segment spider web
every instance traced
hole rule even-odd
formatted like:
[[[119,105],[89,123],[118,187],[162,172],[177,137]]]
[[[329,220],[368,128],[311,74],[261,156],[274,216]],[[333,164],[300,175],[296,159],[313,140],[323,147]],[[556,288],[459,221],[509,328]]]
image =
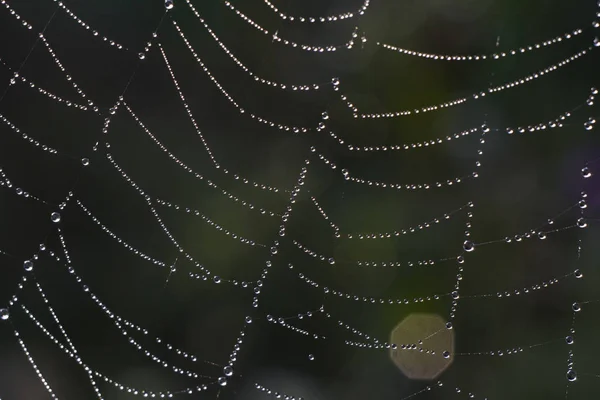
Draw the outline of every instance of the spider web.
[[[592,398],[600,391],[597,332],[598,272],[598,165],[600,149],[596,135],[600,3],[587,1],[568,6],[561,2],[335,1],[304,4],[278,1],[148,2],[0,1],[0,77],[7,87],[0,94],[2,216],[0,302],[1,398],[133,398],[440,399]],[[433,315],[442,323],[429,333],[413,320]]]

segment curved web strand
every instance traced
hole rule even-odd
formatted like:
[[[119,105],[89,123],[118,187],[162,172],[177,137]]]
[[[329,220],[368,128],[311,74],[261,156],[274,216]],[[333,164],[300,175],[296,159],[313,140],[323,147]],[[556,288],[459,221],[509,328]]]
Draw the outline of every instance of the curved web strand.
[[[15,19],[19,22],[20,22],[23,27],[28,30],[32,30],[33,26],[24,18],[14,10],[6,0],[0,0],[0,4],[4,6]]]
[[[200,375],[194,372],[180,368],[175,365],[170,365],[143,347],[134,337],[130,335],[129,330],[135,331],[145,337],[153,337],[148,330],[122,317],[114,312],[109,308],[101,300],[88,286],[85,282],[77,273],[75,268],[69,260],[65,266],[82,291],[88,295],[93,302],[113,323],[120,332],[127,338],[128,342],[140,352],[144,353],[148,357],[165,368],[176,373],[185,375],[191,378],[211,378],[211,377]],[[159,344],[168,351],[181,358],[188,359],[194,363],[198,361],[198,357],[190,353],[173,346],[159,337],[153,336],[154,342]],[[63,235],[59,232],[60,240],[66,255],[66,243]],[[57,262],[62,264],[60,258],[56,255],[52,256]],[[45,297],[39,284],[36,282],[41,294]],[[202,361],[205,363],[218,366],[214,363],[207,361]]]
[[[227,92],[210,71],[199,57],[187,39],[183,39],[193,57],[226,99],[229,101],[240,114],[246,114],[246,110],[235,101],[231,95]],[[301,126],[289,125],[274,122],[249,112],[247,115],[254,120],[271,127],[284,131],[290,131],[294,133],[306,133],[312,130],[311,128]],[[161,44],[159,42],[159,49],[177,87],[178,87],[173,74],[169,61]]]
[[[317,23],[328,23],[348,20],[365,14],[370,4],[370,0],[365,0],[363,4],[359,7],[357,11],[351,11],[338,14],[334,14],[327,16],[314,17],[294,16],[284,12],[275,6],[271,0],[263,0],[266,5],[278,16],[283,20],[294,22],[308,23],[312,24]]]
[[[114,233],[107,227],[97,218],[82,204],[80,200],[76,199],[76,202],[86,215],[92,219],[98,226],[114,240],[120,244],[134,254],[139,257],[143,259],[161,267],[168,267],[168,264],[153,257],[147,255],[143,252],[134,247],[118,236]]]
[[[337,51],[341,49],[352,48],[353,45],[358,36],[357,31],[359,27],[355,27],[351,37],[348,43],[341,45],[315,46],[302,44],[280,37],[277,30],[271,34],[268,30],[264,28],[240,11],[229,1],[223,0],[224,5],[232,11],[248,24],[260,32],[267,36],[271,36],[273,41],[295,48],[310,52],[320,53],[333,52]],[[190,4],[189,0],[185,1]]]
[[[95,37],[102,41],[119,50],[129,50],[128,48],[116,42],[101,34],[78,16],[64,4],[64,1],[60,0],[53,0],[69,17],[79,25],[89,32]]]
[[[59,341],[23,304],[21,306],[24,312],[49,340],[50,340],[64,353],[76,362],[80,366],[92,376],[98,378],[120,390],[137,396],[146,397],[157,397],[159,398],[172,397],[177,394],[193,394],[202,391],[207,390],[207,387],[200,386],[184,388],[183,389],[160,392],[132,387],[123,384],[92,368],[83,361],[77,354],[70,350]],[[33,358],[29,356],[32,362]],[[100,394],[98,389],[97,394]]]
[[[236,65],[256,81],[265,85],[283,90],[300,91],[319,91],[323,86],[331,84],[329,81],[324,84],[311,83],[313,84],[285,84],[266,79],[257,75],[253,72],[233,54],[218,37],[201,16],[194,6],[190,3],[191,8],[193,13],[214,40],[221,48],[232,60]],[[185,44],[189,46],[187,38],[175,20],[173,18],[172,22],[178,32],[184,40]]]
[[[461,295],[460,298],[488,298],[492,297],[499,298],[503,298],[522,295],[532,294],[537,291],[548,288],[559,283],[560,281],[570,277],[579,278],[578,273],[579,272],[576,271],[563,275],[557,278],[556,277],[534,284],[530,286],[517,289],[506,290],[502,292],[468,295]]]
[[[383,43],[377,42],[377,45],[385,49],[395,51],[407,55],[434,60],[449,61],[470,61],[497,60],[512,56],[528,53],[536,50],[550,47],[555,44],[566,42],[581,35],[585,30],[578,28],[544,41],[518,48],[501,51],[492,54],[468,55],[454,55],[429,53],[411,50]]]
[[[179,209],[181,208],[177,205],[172,205],[171,203],[160,200],[158,201],[144,191],[134,180],[130,178],[118,164],[117,164],[109,153],[107,157],[115,169],[121,174],[122,178],[134,188],[137,192],[148,204],[151,210],[155,210],[152,204],[155,200],[160,205],[168,208]],[[245,244],[248,244],[252,246],[267,247],[264,245],[253,241],[253,240],[244,238],[239,235],[234,234],[220,226],[204,215],[199,213],[194,213],[194,214],[201,217],[203,220],[217,230],[222,231],[227,235]],[[192,209],[186,208],[186,213],[192,213]],[[176,245],[181,252],[182,248]]]
[[[385,152],[404,151],[432,147],[432,146],[459,139],[468,137],[472,134],[476,133],[480,131],[480,127],[475,127],[473,128],[454,133],[449,135],[444,138],[439,138],[418,142],[395,145],[374,145],[366,146],[368,145],[361,146],[353,144],[347,144],[347,141],[332,131],[328,132],[330,136],[341,145],[345,147],[352,152]]]
[[[479,126],[451,134],[443,138],[440,137],[433,139],[418,142],[399,144],[362,146],[351,144],[347,144],[347,141],[332,131],[328,133],[338,144],[346,147],[349,151],[354,152],[376,153],[385,152],[403,151],[429,148],[433,146],[468,137],[473,134],[486,129],[488,125]],[[593,106],[595,97],[599,91],[594,87],[592,87],[586,101],[562,113],[558,117],[526,125],[521,125],[514,127],[509,126],[505,128],[488,128],[492,132],[499,132],[503,130],[510,135],[517,133],[522,134],[553,129],[564,128],[565,124],[576,112],[581,111],[584,106]],[[584,125],[587,130],[591,130],[593,123],[589,122]]]
[[[9,128],[17,134],[19,134],[21,138],[25,140],[35,147],[39,148],[41,150],[53,155],[57,155],[66,156],[66,155],[51,147],[46,145],[31,137],[27,134],[23,132],[17,127],[0,112],[0,120],[6,124]]]
[[[32,51],[40,40],[43,43],[45,48],[51,57],[55,64],[59,69],[73,88],[82,99],[86,100],[87,96],[83,91],[68,73],[48,41],[45,36],[45,31],[48,25],[38,34],[38,38],[34,44],[31,51]],[[13,17],[19,21],[21,21],[21,26],[29,31],[34,27],[30,24],[11,8],[9,4],[4,0],[2,3]],[[20,78],[20,70],[23,66],[22,64],[18,70],[14,71],[13,78],[9,81],[9,85],[12,86],[18,81],[24,82],[24,80]],[[95,112],[99,111],[92,100],[87,99],[88,106]],[[52,20],[54,15],[53,13],[48,23]],[[86,107],[81,105],[80,104],[77,108]]]
[[[167,237],[173,244],[177,250],[192,262],[199,268],[201,269],[205,276],[210,277],[213,273],[194,260],[193,258],[179,243],[162,220],[152,203],[152,197],[148,195],[140,188],[138,184],[134,181],[113,161],[111,163],[114,168],[118,170],[124,180],[135,189],[136,193],[145,201],[150,211],[158,223],[161,229]],[[237,286],[241,283],[236,280],[232,280],[222,279],[214,274],[213,279],[213,282],[217,284],[224,282],[228,282]],[[267,247],[264,245],[258,244],[259,247]],[[110,153],[106,155],[110,158]],[[238,240],[242,239],[238,235]]]
[[[471,172],[470,174],[448,179],[444,182],[440,181],[433,183],[400,184],[380,181],[371,180],[354,177],[347,168],[342,168],[340,172],[344,179],[354,184],[359,184],[369,186],[399,190],[427,190],[452,186],[459,184],[468,179],[475,179],[479,177],[479,173],[476,171]],[[311,150],[324,164],[334,171],[338,170],[338,166],[318,151],[314,145]],[[484,153],[482,149],[485,142],[485,135],[491,131],[487,125],[483,125],[481,131],[480,147],[477,151],[477,155],[480,156]],[[482,164],[479,157],[475,164],[475,168],[480,168]]]
[[[11,190],[16,195],[23,198],[40,203],[45,204],[43,205],[54,207],[54,205],[45,200],[40,197],[36,196],[19,186],[15,186],[13,182],[9,179],[4,170],[0,166],[0,175],[3,179],[1,185]]]
[[[578,201],[560,212],[547,219],[546,222],[526,231],[499,239],[486,240],[475,244],[477,247],[497,243],[507,243],[520,242],[525,240],[532,239],[536,237],[541,240],[545,240],[548,236],[559,232],[577,227],[582,229],[587,227],[586,220],[583,215],[578,218],[576,223],[574,224],[553,228],[554,224],[562,217],[570,211],[574,209],[579,209],[583,214],[583,210],[587,208],[587,196],[586,192],[582,192]]]
[[[145,126],[135,115],[128,105],[124,105],[135,119],[138,124],[144,131],[159,147],[170,158],[180,167],[197,179],[206,182],[210,187],[219,191],[226,197],[234,202],[242,204],[243,206],[253,210],[258,210],[261,214],[273,216],[277,215],[277,213],[256,206],[246,201],[235,196],[217,185],[211,180],[207,179],[202,175],[195,171],[169,151]],[[252,184],[252,182],[248,180],[235,175],[233,179],[242,180],[243,183]],[[112,163],[114,160],[111,155],[109,159]],[[240,179],[236,179],[237,176]]]
[[[188,214],[194,215],[199,217],[205,222],[217,230],[222,231],[226,235],[231,237],[245,244],[252,246],[266,247],[264,244],[258,243],[251,239],[247,239],[228,230],[213,221],[205,215],[196,210],[194,211],[186,207],[183,211]],[[168,208],[177,210],[181,210],[180,206],[171,204],[171,203],[155,199],[153,199],[157,204]]]
[[[560,342],[565,343],[565,338],[558,338],[560,339],[549,340],[547,341],[524,346],[517,346],[512,348],[508,348],[496,350],[473,352],[458,352],[453,354],[453,356],[505,356],[516,355],[522,353],[525,351],[540,347],[558,343]],[[569,344],[568,342],[565,344]]]
[[[91,109],[85,105],[82,105],[63,98],[37,85],[32,81],[28,80],[26,77],[19,73],[15,72],[13,77],[10,81],[10,85],[15,85],[18,83],[22,83],[26,86],[32,89],[38,93],[45,96],[50,99],[67,106],[84,111],[88,111]]]
[[[266,319],[269,323],[280,326],[294,332],[305,336],[310,337],[316,340],[324,340],[328,338],[326,336],[314,333],[310,333],[309,331],[299,328],[293,325],[288,323],[282,318],[275,318],[270,315],[267,315]]]
[[[308,285],[318,289],[321,288],[326,295],[330,294],[344,299],[373,304],[405,305],[436,301],[452,295],[448,293],[429,295],[411,299],[405,298],[400,299],[372,297],[366,296],[361,296],[340,291],[326,287],[309,278],[303,273],[299,273],[298,277]]]
[[[14,329],[14,333],[16,338],[24,353],[28,361],[31,365],[37,376],[39,380],[43,385],[46,390],[52,399],[58,400],[59,399],[54,392],[42,373],[35,361],[17,329]]]
[[[470,208],[472,203],[467,204],[461,207],[444,214],[441,218],[435,218],[415,226],[391,232],[380,232],[358,233],[340,233],[340,228],[334,222],[329,222],[329,218],[323,209],[313,196],[311,200],[325,220],[327,220],[332,228],[335,232],[335,236],[339,238],[342,237],[349,239],[385,239],[394,237],[398,237],[430,228],[444,220],[449,220],[453,215],[466,208]]]
[[[316,252],[296,240],[292,240],[292,243],[300,250],[306,254],[323,262],[327,262],[331,265],[340,264],[351,264],[363,267],[380,267],[384,268],[393,267],[401,267],[430,266],[445,261],[456,258],[446,258],[435,260],[431,259],[414,261],[390,261],[388,262],[384,261],[380,262],[360,260],[356,261],[337,260],[332,257],[328,257],[322,254]]]
[[[249,180],[229,171],[227,168],[222,168],[221,164],[216,159],[198,125],[189,106],[167,58],[161,46],[161,52],[172,81],[189,118],[209,157],[215,168],[223,172],[228,175],[232,175],[234,179],[242,181],[244,183],[249,184],[257,188],[274,192],[285,191],[269,185],[268,185]],[[142,123],[127,104],[124,104],[130,113],[144,130],[152,137],[155,138]],[[209,72],[209,76],[212,77]]]
[[[393,118],[435,111],[463,104],[468,101],[481,99],[487,95],[514,88],[525,84],[537,79],[568,65],[572,62],[579,59],[588,54],[596,47],[592,46],[578,52],[567,58],[540,71],[498,86],[491,87],[486,91],[482,91],[474,94],[470,97],[463,97],[443,103],[409,110],[408,109],[394,112],[376,113],[360,113],[359,109],[353,103],[349,101],[345,95],[341,95],[342,100],[353,113],[354,118],[370,119],[387,118]],[[339,89],[339,80],[338,84],[333,87]]]

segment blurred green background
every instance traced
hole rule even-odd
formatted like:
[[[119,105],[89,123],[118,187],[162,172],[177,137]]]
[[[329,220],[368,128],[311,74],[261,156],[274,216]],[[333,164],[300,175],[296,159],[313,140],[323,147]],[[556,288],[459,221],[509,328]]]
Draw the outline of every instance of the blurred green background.
[[[142,61],[138,57],[164,13],[163,1],[70,1],[64,3],[91,27],[130,49],[121,52],[93,35],[59,9],[45,32],[48,40],[71,77],[101,109],[102,117],[59,104],[20,83],[9,88],[0,105],[0,113],[30,136],[68,156],[53,156],[33,147],[5,124],[0,126],[0,166],[14,186],[0,188],[1,307],[9,301],[23,273],[22,265],[43,243],[58,254],[61,246],[49,216],[69,191],[109,229],[133,247],[176,268],[175,274],[135,255],[104,232],[72,201],[61,213],[61,224],[76,273],[107,308],[152,332],[139,343],[169,363],[207,376],[196,381],[155,363],[131,346],[63,265],[41,254],[33,272],[85,363],[127,386],[157,391],[211,384],[208,393],[181,394],[192,398],[259,399],[266,395],[254,389],[255,381],[282,393],[312,399],[402,399],[436,382],[407,379],[391,360],[388,350],[350,347],[344,341],[365,341],[337,325],[337,319],[385,342],[399,322],[413,313],[436,313],[447,321],[466,229],[477,246],[465,259],[453,331],[456,353],[471,353],[523,348],[516,356],[459,355],[439,378],[445,387],[420,393],[421,399],[479,398],[498,399],[565,399],[592,399],[600,392],[598,329],[599,306],[586,303],[575,321],[575,344],[564,343],[573,322],[572,302],[598,299],[600,237],[593,217],[598,215],[600,189],[598,163],[588,164],[595,175],[583,180],[580,171],[586,162],[600,158],[598,128],[588,131],[582,126],[599,108],[585,105],[592,86],[600,87],[597,51],[523,85],[451,108],[392,119],[355,119],[330,84],[333,76],[341,79],[340,91],[364,113],[417,109],[453,100],[530,75],[592,46],[599,9],[595,1],[373,0],[364,17],[331,24],[302,24],[281,20],[260,0],[236,1],[231,4],[271,32],[306,45],[344,45],[355,28],[368,41],[331,53],[312,53],[278,43],[250,26],[220,1],[194,1],[195,7],[222,42],[257,76],[286,84],[318,83],[320,91],[283,91],[259,83],[242,71],[224,52],[181,0],[161,23],[158,36],[198,125],[220,167],[261,183],[292,190],[306,158],[311,158],[304,187],[292,209],[285,238],[278,235],[280,219],[266,216],[227,197],[209,181],[249,204],[281,214],[287,209],[290,194],[259,190],[215,169],[180,100],[155,42]],[[9,323],[0,324],[0,398],[5,399],[42,399],[48,396],[13,335],[16,327],[58,398],[95,399],[85,372],[42,333],[16,305]],[[58,4],[49,0],[22,0],[7,3],[35,27],[29,32],[4,8],[0,11],[0,81],[4,86],[25,59],[19,73],[65,99],[80,100],[40,42],[30,49]],[[161,219],[188,254],[223,280],[256,281],[268,260],[273,261],[256,309],[252,307],[253,290],[189,278],[200,271],[180,254],[138,194],[104,156],[107,152],[148,195],[182,206],[180,210],[156,205]],[[377,42],[438,54],[489,54],[543,42],[580,28],[585,31],[572,40],[497,61],[439,61],[413,57],[380,48]],[[432,227],[396,238],[373,240],[338,238],[310,200],[313,195],[342,233],[391,232],[418,226],[473,202],[471,228],[463,211]],[[485,124],[492,130],[480,144],[480,132],[439,145],[401,152],[351,152],[326,133],[331,130],[346,143],[363,146],[402,145],[442,138]],[[273,4],[292,15],[333,15],[360,8],[360,1],[281,1]],[[150,131],[175,156],[206,179],[197,179],[170,159],[121,106],[103,135],[104,117],[136,70],[124,98]],[[480,177],[442,188],[408,191],[346,182],[339,172],[343,167],[359,178],[403,184],[444,181],[478,171]],[[18,298],[59,338],[60,334],[31,280]],[[370,303],[323,294],[322,286],[363,297],[398,299],[443,295],[440,300],[407,305]],[[291,325],[328,337],[318,341],[266,321],[266,315],[288,317],[323,307],[331,316],[287,320]],[[249,112],[281,124],[316,127],[324,109],[329,113],[328,130],[303,134],[276,130],[248,117]],[[246,112],[241,115],[201,69],[172,26],[175,19],[202,60],[220,84]],[[227,387],[216,386],[248,314],[253,317]],[[505,128],[547,123],[576,108],[562,128],[508,135]],[[188,206],[226,229],[267,247],[241,243],[184,210]],[[153,340],[156,336],[211,363],[192,362],[167,352]],[[581,190],[587,192],[588,229],[575,229]],[[502,239],[535,230],[551,231],[557,227],[565,230],[506,244]],[[560,282],[530,293],[499,298],[495,294],[540,285],[555,278]],[[106,399],[125,399],[133,396],[101,382],[100,388]],[[567,359],[572,349],[579,379],[567,387]],[[403,262],[399,268],[358,267],[357,261]],[[294,245],[294,240],[320,255],[337,259],[334,266],[304,253]],[[338,166],[335,172],[310,152],[311,145]],[[16,194],[16,186],[44,200],[46,205]],[[428,266],[407,266],[408,261],[448,259]],[[322,285],[317,290],[298,278],[298,272]],[[565,277],[576,269],[583,271],[583,279]],[[277,239],[280,249],[274,257],[268,250]],[[567,209],[551,227],[547,221]],[[91,159],[88,168],[81,165],[82,156]]]

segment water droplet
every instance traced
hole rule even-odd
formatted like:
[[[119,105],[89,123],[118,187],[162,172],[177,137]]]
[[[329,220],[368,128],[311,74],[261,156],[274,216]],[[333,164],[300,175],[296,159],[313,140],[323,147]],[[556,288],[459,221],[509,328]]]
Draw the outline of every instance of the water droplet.
[[[544,232],[539,232],[538,234],[538,238],[542,240],[546,239],[546,233]]]
[[[574,272],[574,276],[579,279],[580,278],[584,277],[583,276],[582,272],[578,269],[577,268]]]
[[[218,384],[221,386],[225,386],[227,385],[227,381],[226,377],[219,377],[218,380]]]
[[[595,37],[593,41],[593,45],[596,47],[600,47],[600,39],[597,37]]]
[[[473,242],[468,240],[463,243],[463,249],[468,252],[472,252],[475,248],[475,246]]]
[[[335,86],[339,86],[340,82],[339,78],[336,77],[332,79],[332,84]]]
[[[25,270],[25,271],[29,272],[33,270],[33,262],[30,260],[25,260],[23,266]]]
[[[270,250],[271,254],[275,255],[275,253],[276,255],[278,251],[277,247],[273,246]]]
[[[140,60],[144,60],[146,56],[145,53],[141,52],[138,55],[138,56]]]
[[[56,223],[60,222],[61,218],[60,214],[58,212],[54,212],[51,214],[51,218],[52,222]]]
[[[459,294],[458,291],[453,291],[451,294],[452,298],[455,299],[455,300],[459,298]]]
[[[463,264],[464,262],[465,261],[463,256],[459,256],[457,257],[457,261],[459,264]]]
[[[252,324],[252,318],[249,316],[248,315],[245,319],[246,323],[250,324],[251,322]]]
[[[585,166],[587,167],[582,168],[581,173],[584,178],[588,178],[592,176],[592,174],[589,168],[589,167]]]
[[[228,365],[226,366],[225,366],[223,370],[225,375],[225,376],[229,377],[233,375],[233,370],[232,366]]]
[[[574,343],[574,338],[571,336],[566,336],[565,340],[568,345],[569,343],[569,345]]]
[[[214,283],[218,283],[217,284],[221,282],[221,278],[218,276],[214,276],[213,279]]]
[[[572,308],[574,312],[578,312],[581,311],[581,305],[580,307],[579,303],[576,302],[572,304]]]
[[[174,0],[165,0],[165,8],[168,10],[170,10],[174,8]]]
[[[447,322],[445,326],[446,326],[447,329],[453,329],[453,324],[451,322]]]
[[[89,159],[88,158],[84,158],[80,161],[82,161],[82,165],[84,166],[88,166],[90,163]]]
[[[442,354],[444,358],[449,359],[450,357],[450,353],[448,351],[444,351]]]
[[[335,264],[335,259],[333,258],[329,258],[328,262],[332,265]]]
[[[575,370],[569,369],[567,372],[566,376],[568,380],[568,381],[573,382],[577,380],[577,374]]]
[[[584,125],[585,130],[591,131],[594,127],[596,120],[592,118],[589,118],[588,121],[585,122]]]
[[[580,200],[578,204],[579,204],[580,209],[583,209],[587,208],[587,202],[584,200]]]
[[[315,358],[313,354],[309,354],[308,357],[310,361],[313,361]]]
[[[4,321],[8,320],[10,316],[9,311],[9,310],[5,308],[1,308],[0,311],[0,320]]]
[[[324,120],[328,120],[329,118],[329,116],[327,112],[323,112],[322,115],[322,119]]]
[[[587,227],[587,223],[585,219],[583,218],[579,218],[577,221],[577,226],[580,228],[585,228]]]

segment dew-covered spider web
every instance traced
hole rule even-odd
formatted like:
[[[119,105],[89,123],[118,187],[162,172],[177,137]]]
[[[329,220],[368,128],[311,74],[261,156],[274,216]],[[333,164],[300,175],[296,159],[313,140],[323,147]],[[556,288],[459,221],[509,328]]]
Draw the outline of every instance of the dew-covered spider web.
[[[592,399],[600,397],[600,230],[600,142],[598,135],[600,4],[595,0],[571,2],[548,0],[312,0],[129,0],[0,0],[0,399],[109,399],[152,398],[232,399],[490,399]]]

